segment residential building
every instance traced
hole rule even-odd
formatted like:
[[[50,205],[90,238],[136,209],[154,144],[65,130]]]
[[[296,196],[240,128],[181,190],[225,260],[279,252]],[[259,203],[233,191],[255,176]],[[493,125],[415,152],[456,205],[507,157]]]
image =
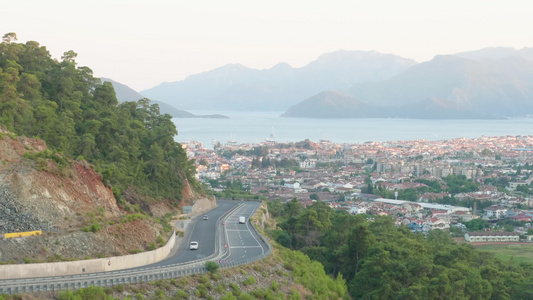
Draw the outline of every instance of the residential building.
[[[479,242],[518,242],[520,234],[517,232],[512,232],[490,231],[481,231],[479,232],[471,232],[465,234],[465,240],[472,243]]]
[[[502,218],[504,217],[506,212],[507,212],[507,208],[502,207],[500,206],[494,205],[484,209],[484,217],[487,218],[495,218],[497,219]]]

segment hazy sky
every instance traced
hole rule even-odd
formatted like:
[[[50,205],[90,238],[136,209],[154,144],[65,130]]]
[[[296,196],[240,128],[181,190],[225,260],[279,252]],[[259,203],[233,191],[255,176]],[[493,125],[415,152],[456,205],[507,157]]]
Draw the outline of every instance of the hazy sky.
[[[420,62],[429,60],[437,54],[448,54],[496,46],[513,47],[517,49],[533,46],[531,1],[497,0],[369,0],[365,1],[351,0],[272,0],[268,1],[240,0],[127,0],[0,0],[3,12],[0,17],[0,35],[15,31],[20,42],[34,40],[47,47],[53,57],[59,59],[65,51],[74,50],[78,55],[78,65],[90,67],[97,77],[107,77],[125,84],[138,91],[150,88],[160,83],[182,80],[189,75],[203,72],[231,63],[239,63],[252,68],[265,69],[284,61],[295,67],[301,67],[316,59],[321,54],[338,50],[374,50],[414,59]]]

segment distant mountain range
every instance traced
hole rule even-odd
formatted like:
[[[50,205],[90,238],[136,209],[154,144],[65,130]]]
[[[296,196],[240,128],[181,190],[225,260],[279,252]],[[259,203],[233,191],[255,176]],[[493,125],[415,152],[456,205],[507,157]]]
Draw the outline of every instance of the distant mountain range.
[[[430,100],[435,109],[443,109],[443,118],[450,118],[451,111],[456,111],[456,117],[466,118],[491,117],[515,117],[533,113],[533,61],[517,56],[513,56],[497,59],[485,59],[477,61],[454,56],[437,56],[431,61],[419,64],[400,74],[388,80],[371,83],[362,83],[353,85],[348,92],[350,96],[364,103],[377,106],[399,108],[409,106],[411,111],[406,112],[407,117],[424,117],[423,111],[428,112],[428,106],[423,104]],[[426,115],[431,118],[438,116],[439,111]]]
[[[285,63],[278,64],[270,69],[259,70],[248,68],[238,64],[227,65],[207,72],[189,76],[182,81],[161,84],[153,88],[140,92],[146,97],[170,104],[181,109],[232,110],[258,110],[281,111],[311,96],[326,90],[344,90],[359,82],[372,82],[386,80],[406,70],[417,63],[413,60],[389,54],[383,54],[373,51],[338,51],[322,55],[316,60],[301,68],[293,68]]]
[[[339,51],[325,54],[302,68],[294,68],[285,63],[281,63],[269,69],[260,70],[248,68],[238,64],[231,64],[206,72],[189,76],[183,81],[164,83],[140,93],[145,97],[182,109],[208,110],[285,111],[283,117],[334,118],[396,117],[401,118],[500,118],[533,115],[533,48],[517,49],[497,47],[448,55],[439,55],[430,61],[418,64],[412,60],[389,54],[383,54],[373,51]]]
[[[474,118],[478,119],[497,118],[499,116],[477,112],[470,109],[448,101],[434,98],[428,99],[397,107],[387,106],[379,106],[365,103],[343,93],[330,91],[325,91],[301,102],[287,110],[281,117],[306,118],[406,118],[429,119],[457,119]]]
[[[119,102],[136,102],[141,99],[146,98],[128,86],[123,84],[112,80],[108,78],[100,78],[102,82],[108,82],[112,83],[114,89]],[[195,115],[186,111],[180,110],[168,104],[155,100],[150,99],[152,104],[158,104],[162,114],[168,114],[175,118],[228,118],[225,116],[216,114],[214,115]]]
[[[488,47],[480,50],[464,52],[458,53],[453,56],[474,60],[495,59],[499,59],[508,57],[513,56],[519,56],[529,60],[533,60],[533,48],[524,48],[519,50],[509,47]]]

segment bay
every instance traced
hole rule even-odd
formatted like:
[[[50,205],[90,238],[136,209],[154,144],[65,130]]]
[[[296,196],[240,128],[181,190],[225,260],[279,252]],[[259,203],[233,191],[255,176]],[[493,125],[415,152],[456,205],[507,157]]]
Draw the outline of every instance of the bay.
[[[199,141],[207,148],[212,148],[213,139],[224,144],[231,140],[239,144],[246,143],[259,143],[269,139],[279,142],[296,142],[308,139],[314,142],[321,140],[329,140],[335,143],[363,143],[367,141],[383,142],[388,141],[425,139],[430,140],[441,140],[457,138],[477,138],[482,136],[533,135],[533,118],[514,118],[498,120],[432,120],[410,119],[320,119],[280,118],[281,112],[189,111],[197,115],[220,114],[230,117],[226,119],[190,118],[172,118],[178,130],[175,140],[181,143],[189,141]]]

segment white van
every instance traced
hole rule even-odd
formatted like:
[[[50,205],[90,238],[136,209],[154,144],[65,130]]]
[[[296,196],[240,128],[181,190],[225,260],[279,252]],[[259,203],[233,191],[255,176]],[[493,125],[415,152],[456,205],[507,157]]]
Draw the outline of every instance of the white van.
[[[246,221],[246,220],[244,216],[240,216],[239,218],[239,222],[240,224],[244,224]]]

